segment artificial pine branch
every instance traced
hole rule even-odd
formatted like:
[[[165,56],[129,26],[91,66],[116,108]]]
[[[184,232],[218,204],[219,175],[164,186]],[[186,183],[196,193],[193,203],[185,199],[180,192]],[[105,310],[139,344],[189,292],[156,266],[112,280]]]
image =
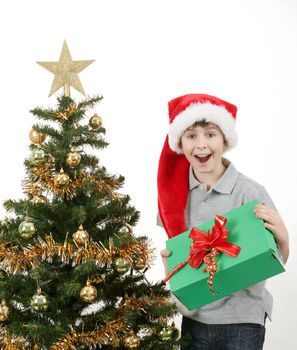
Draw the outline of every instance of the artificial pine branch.
[[[5,201],[4,206],[13,216],[1,222],[0,257],[0,266],[2,273],[0,280],[0,299],[5,300],[2,309],[8,308],[9,315],[0,326],[0,348],[9,350],[24,349],[68,350],[78,348],[87,350],[95,347],[107,350],[116,348],[120,350],[126,349],[125,343],[131,336],[139,344],[138,349],[154,349],[170,350],[176,344],[175,335],[169,340],[160,339],[160,332],[176,313],[175,307],[170,303],[169,292],[162,283],[153,283],[148,281],[145,274],[151,265],[155,253],[151,243],[145,236],[135,236],[133,229],[139,219],[139,213],[132,204],[129,196],[118,192],[124,184],[124,176],[109,174],[96,155],[88,153],[89,149],[100,150],[106,147],[105,130],[100,119],[96,126],[83,118],[90,118],[90,111],[102,100],[102,96],[88,97],[77,104],[70,96],[60,96],[56,108],[36,108],[31,111],[36,118],[50,123],[32,125],[35,132],[44,134],[47,138],[39,145],[35,143],[29,146],[31,153],[24,162],[26,177],[22,184],[26,199]],[[77,163],[67,162],[72,148],[76,154]],[[25,234],[19,229],[28,224],[31,231]],[[35,305],[41,299],[43,304]]]

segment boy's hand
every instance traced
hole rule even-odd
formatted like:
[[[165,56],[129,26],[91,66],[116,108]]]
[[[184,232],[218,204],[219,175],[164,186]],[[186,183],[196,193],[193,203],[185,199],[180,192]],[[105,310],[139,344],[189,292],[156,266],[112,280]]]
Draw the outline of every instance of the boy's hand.
[[[256,217],[264,220],[264,226],[272,232],[279,247],[285,262],[287,261],[289,251],[288,244],[289,239],[288,232],[280,214],[275,210],[264,203],[255,206],[254,213]]]
[[[256,205],[256,206],[254,210],[255,216],[264,220],[264,226],[271,231],[274,235],[275,239],[278,244],[280,244],[284,243],[288,241],[288,233],[280,214],[275,210],[271,208],[264,203]]]
[[[168,266],[167,257],[171,255],[171,251],[167,249],[163,249],[162,251],[161,249],[160,255],[161,253],[162,261],[164,266],[165,274],[166,276],[168,273]]]

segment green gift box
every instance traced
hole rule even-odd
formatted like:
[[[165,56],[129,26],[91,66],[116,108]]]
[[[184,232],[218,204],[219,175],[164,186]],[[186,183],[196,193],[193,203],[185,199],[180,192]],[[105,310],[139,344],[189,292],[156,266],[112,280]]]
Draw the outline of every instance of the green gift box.
[[[212,293],[208,284],[209,273],[201,271],[207,266],[203,262],[200,267],[196,269],[187,264],[181,269],[173,274],[169,280],[171,292],[191,311],[217,300],[269,278],[282,272],[285,271],[278,252],[274,238],[272,233],[264,227],[263,220],[256,218],[253,212],[254,206],[260,202],[256,199],[222,215],[227,219],[226,228],[229,232],[227,241],[240,247],[241,249],[237,257],[232,257],[223,253],[216,256],[216,259],[218,268],[215,274],[213,287],[216,293]],[[187,260],[190,253],[190,247],[193,241],[189,236],[191,229],[166,241],[166,246],[172,253],[168,258],[168,269],[170,273],[177,265]],[[211,230],[214,225],[214,220],[211,220],[196,227],[203,232]]]

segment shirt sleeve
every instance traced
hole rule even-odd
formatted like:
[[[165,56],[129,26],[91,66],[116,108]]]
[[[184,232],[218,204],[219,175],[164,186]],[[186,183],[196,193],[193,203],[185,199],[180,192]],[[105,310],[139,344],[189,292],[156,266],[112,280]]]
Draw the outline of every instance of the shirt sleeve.
[[[254,184],[253,188],[250,188],[249,191],[246,192],[244,196],[244,202],[243,204],[250,202],[252,200],[257,199],[260,201],[265,203],[272,208],[276,210],[276,207],[273,201],[270,196],[266,190],[263,186],[258,184]]]
[[[160,217],[159,213],[158,212],[156,221],[158,226],[163,227]]]

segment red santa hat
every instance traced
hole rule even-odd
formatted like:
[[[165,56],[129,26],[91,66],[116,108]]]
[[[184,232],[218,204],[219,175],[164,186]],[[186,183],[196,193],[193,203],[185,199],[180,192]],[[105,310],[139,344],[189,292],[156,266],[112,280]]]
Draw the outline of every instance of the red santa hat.
[[[160,218],[169,238],[173,237],[185,231],[186,231],[185,215],[189,186],[189,162],[182,153],[180,146],[180,139],[185,130],[195,123],[203,120],[207,122],[216,124],[224,134],[228,150],[237,144],[237,134],[235,128],[235,122],[237,107],[216,97],[204,94],[188,94],[175,98],[168,103],[169,111],[169,120],[170,124],[168,136],[167,136],[160,156],[158,172],[158,205]]]

